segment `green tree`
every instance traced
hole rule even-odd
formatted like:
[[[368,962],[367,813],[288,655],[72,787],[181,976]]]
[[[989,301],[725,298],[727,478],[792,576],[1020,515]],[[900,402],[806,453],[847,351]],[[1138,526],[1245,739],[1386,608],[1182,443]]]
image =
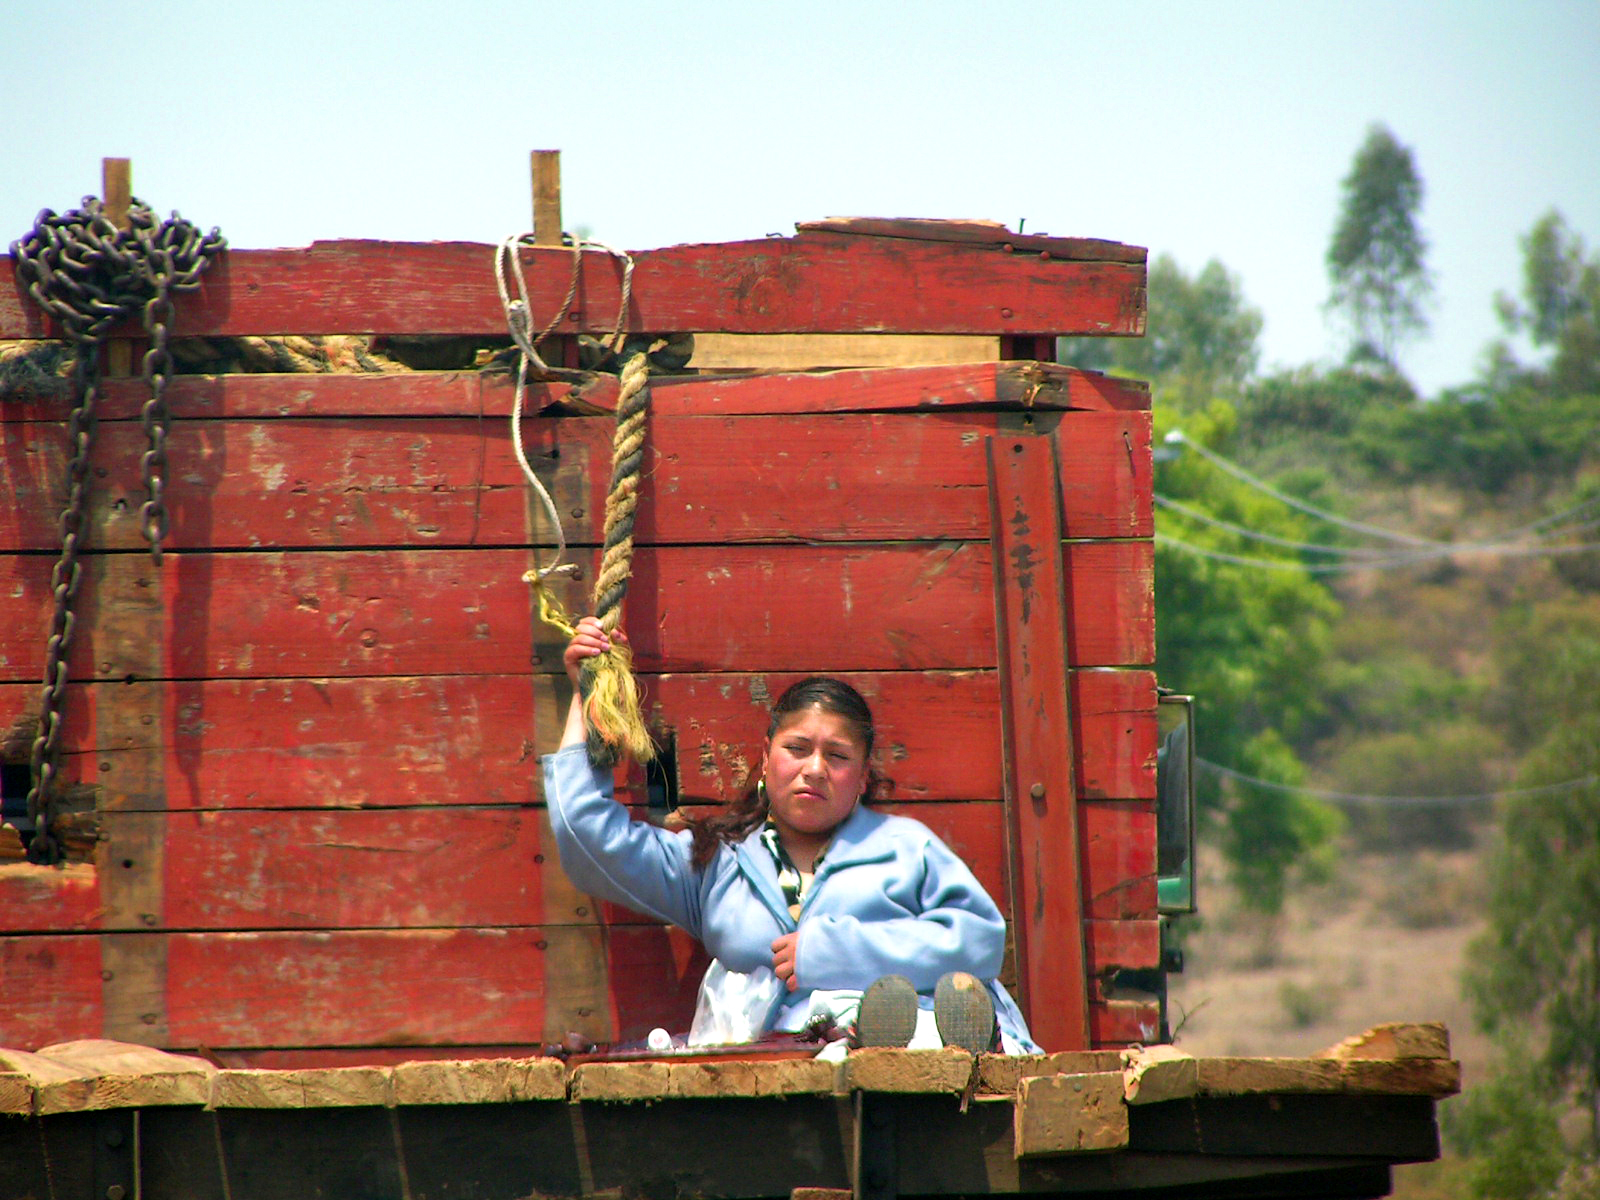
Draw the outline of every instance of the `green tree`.
[[[1510,332],[1526,334],[1535,347],[1552,351],[1548,373],[1533,380],[1566,395],[1600,392],[1600,252],[1591,256],[1582,237],[1570,228],[1559,211],[1552,209],[1521,240],[1523,258],[1522,304],[1501,293],[1496,302],[1503,323]],[[1515,364],[1506,346],[1495,349],[1501,368]]]
[[[1320,677],[1338,607],[1327,588],[1304,571],[1296,558],[1280,554],[1285,570],[1240,565],[1215,556],[1261,556],[1261,545],[1171,508],[1161,508],[1157,520],[1156,582],[1158,675],[1164,685],[1197,695],[1199,748],[1204,757],[1244,774],[1286,785],[1300,784],[1305,771],[1291,744],[1322,707]],[[1199,795],[1207,821],[1217,833],[1244,902],[1267,913],[1280,909],[1293,867],[1325,861],[1341,822],[1336,810],[1300,794],[1203,773]],[[1307,540],[1306,521],[1289,507],[1229,477],[1195,454],[1186,454],[1162,465],[1156,483],[1160,495],[1219,519],[1291,540]],[[1233,431],[1234,409],[1216,400],[1203,411],[1185,414],[1182,425],[1186,438],[1226,452]],[[1155,427],[1162,434],[1178,421],[1174,411],[1158,407]]]
[[[1352,334],[1351,362],[1371,361],[1394,369],[1400,344],[1428,327],[1423,310],[1433,287],[1425,263],[1427,244],[1417,220],[1423,197],[1423,184],[1410,149],[1399,143],[1388,129],[1379,124],[1371,127],[1342,185],[1344,199],[1326,258],[1332,289],[1327,308],[1344,316]]]
[[[1538,1064],[1558,1090],[1569,1089],[1587,1115],[1587,1158],[1600,1157],[1600,710],[1593,699],[1600,693],[1600,611],[1582,599],[1543,605],[1525,618],[1531,630],[1507,642],[1502,669],[1508,672],[1507,703],[1522,715],[1510,732],[1532,744],[1519,773],[1519,789],[1550,789],[1508,798],[1501,806],[1499,836],[1491,864],[1487,930],[1475,945],[1466,984],[1478,1018],[1491,1033],[1532,1031]]]
[[[1246,302],[1239,280],[1214,258],[1194,276],[1190,277],[1170,254],[1158,255],[1149,272],[1147,336],[1137,339],[1061,339],[1057,359],[1077,366],[1124,373],[1151,381],[1161,402],[1187,408],[1197,406],[1216,396],[1236,396],[1256,368],[1262,314]]]
[[[1551,1195],[1568,1158],[1559,1127],[1559,1111],[1546,1100],[1549,1082],[1542,1070],[1530,1063],[1515,1039],[1508,1039],[1502,1046],[1497,1072],[1443,1108],[1442,1129],[1452,1147],[1469,1159],[1465,1178],[1472,1195],[1486,1200],[1533,1200]]]

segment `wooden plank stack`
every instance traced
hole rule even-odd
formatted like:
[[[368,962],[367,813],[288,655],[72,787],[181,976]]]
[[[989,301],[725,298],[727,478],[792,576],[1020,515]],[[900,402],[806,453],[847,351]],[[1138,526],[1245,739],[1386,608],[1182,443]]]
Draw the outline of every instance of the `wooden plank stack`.
[[[504,372],[422,371],[376,375],[181,376],[170,385],[167,558],[157,569],[138,538],[141,383],[107,380],[93,459],[90,534],[66,717],[64,772],[93,854],[59,869],[0,862],[0,1044],[36,1046],[88,1037],[213,1052],[237,1067],[379,1066],[417,1057],[501,1056],[576,1036],[607,1044],[686,1024],[704,959],[686,937],[578,893],[554,864],[535,757],[553,747],[567,697],[558,636],[532,619],[524,569],[548,561],[557,536],[523,484],[508,443],[512,387]],[[1040,362],[1056,335],[1142,333],[1144,251],[1085,239],[1020,238],[990,224],[825,221],[793,237],[639,253],[628,320],[630,332],[897,338],[929,355],[928,336],[985,340],[980,362],[827,371],[697,372],[657,378],[627,622],[654,729],[669,752],[662,786],[688,809],[727,799],[758,752],[768,700],[803,673],[843,674],[875,703],[892,806],[922,818],[964,856],[1014,919],[1017,960],[1007,971],[1048,1048],[1118,1046],[1155,1037],[1155,1007],[1099,994],[1110,968],[1157,966],[1149,399],[1143,386]],[[355,242],[226,254],[177,306],[177,336],[333,334],[504,336],[488,246]],[[48,390],[0,397],[0,639],[0,727],[10,780],[32,741],[66,457],[66,395]],[[606,487],[614,377],[574,377],[534,385],[522,437],[591,578]],[[551,361],[615,320],[621,269],[607,254],[589,253]],[[557,309],[570,278],[570,250],[525,248],[536,327]],[[53,333],[25,295],[0,285],[0,340]],[[836,342],[783,349],[809,368],[852,353]],[[649,781],[637,769],[620,776],[623,797],[646,812]],[[563,597],[582,610],[585,583]]]
[[[717,1062],[691,1057],[569,1064],[545,1057],[283,1070],[219,1069],[206,1060],[102,1041],[48,1047],[36,1054],[0,1050],[0,1194],[89,1194],[78,1182],[119,1180],[125,1195],[256,1196],[379,1194],[489,1198],[630,1194],[787,1196],[806,1188],[846,1195],[1056,1192],[1129,1195],[1184,1186],[1203,1196],[1381,1195],[1387,1191],[1390,1164],[1433,1158],[1438,1152],[1432,1102],[1459,1089],[1459,1072],[1442,1025],[1386,1026],[1307,1059],[1194,1059],[1170,1047],[1073,1052],[1017,1058],[946,1051],[859,1050],[839,1064],[804,1058]],[[704,1131],[734,1120],[742,1133],[713,1152]]]

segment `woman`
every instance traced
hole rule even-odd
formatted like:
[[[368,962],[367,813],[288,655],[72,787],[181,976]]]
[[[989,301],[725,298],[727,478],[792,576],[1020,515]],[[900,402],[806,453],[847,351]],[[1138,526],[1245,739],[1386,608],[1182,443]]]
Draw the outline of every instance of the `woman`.
[[[987,1051],[995,1034],[1007,1053],[1037,1053],[1020,1013],[996,979],[1006,938],[1003,917],[966,865],[917,820],[875,812],[862,804],[876,779],[869,762],[874,737],[870,709],[853,687],[820,677],[796,684],[774,705],[755,789],[729,811],[676,833],[632,820],[613,799],[610,772],[593,770],[585,753],[582,709],[575,695],[559,751],[543,758],[545,793],[562,867],[583,890],[678,925],[697,938],[729,973],[774,972],[784,989],[767,1026],[782,1033],[828,1022],[853,1031],[859,1044],[958,1044]],[[610,649],[610,639],[594,618],[582,619],[563,657],[574,684],[583,661]]]

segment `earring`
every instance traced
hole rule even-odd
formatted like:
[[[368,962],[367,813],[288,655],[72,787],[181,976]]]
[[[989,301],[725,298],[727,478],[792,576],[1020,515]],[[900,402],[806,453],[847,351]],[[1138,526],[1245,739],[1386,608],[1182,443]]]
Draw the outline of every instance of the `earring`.
[[[767,791],[764,779],[758,779],[756,793],[759,803],[764,806],[768,805]]]

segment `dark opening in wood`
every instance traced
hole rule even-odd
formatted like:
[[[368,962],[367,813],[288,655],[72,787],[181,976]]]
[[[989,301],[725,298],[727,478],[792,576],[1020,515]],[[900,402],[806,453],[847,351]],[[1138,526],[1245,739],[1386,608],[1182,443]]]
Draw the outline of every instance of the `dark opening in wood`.
[[[679,804],[680,795],[678,779],[675,730],[656,733],[657,754],[654,760],[646,765],[647,805],[652,812],[664,813],[676,810]]]

